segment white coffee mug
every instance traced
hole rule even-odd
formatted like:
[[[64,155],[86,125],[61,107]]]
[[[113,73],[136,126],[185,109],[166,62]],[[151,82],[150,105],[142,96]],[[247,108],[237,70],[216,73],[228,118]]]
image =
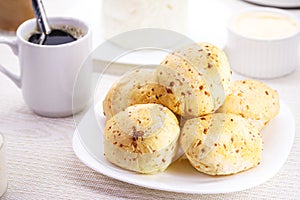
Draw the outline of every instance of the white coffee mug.
[[[30,19],[19,26],[16,32],[16,40],[11,40],[4,38],[0,38],[0,42],[8,45],[19,59],[20,69],[21,73],[20,77],[16,76],[0,65],[0,71],[7,75],[16,85],[22,89],[23,96],[26,103],[34,112],[42,116],[51,117],[63,117],[71,115],[78,112],[84,108],[88,102],[90,95],[89,83],[91,79],[92,66],[86,65],[82,65],[85,60],[91,51],[92,46],[91,41],[91,31],[88,25],[84,22],[78,19],[62,17],[49,18],[49,25],[56,26],[69,25],[81,29],[85,35],[73,42],[59,45],[39,45],[28,42],[28,39],[36,27],[36,19]],[[76,91],[76,104],[72,107],[73,87],[78,75],[84,86],[75,88],[80,89],[80,91]],[[82,70],[81,66],[89,68]]]

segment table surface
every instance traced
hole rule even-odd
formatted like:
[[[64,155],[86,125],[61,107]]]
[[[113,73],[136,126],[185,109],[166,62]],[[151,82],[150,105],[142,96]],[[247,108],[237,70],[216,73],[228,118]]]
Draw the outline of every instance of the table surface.
[[[2,74],[0,74],[0,130],[6,138],[7,148],[6,152],[9,183],[7,193],[1,198],[6,199],[121,199],[299,199],[300,195],[300,97],[300,67],[293,73],[285,77],[264,81],[279,91],[281,99],[285,101],[291,110],[295,118],[296,129],[293,147],[287,160],[277,175],[261,185],[244,191],[227,194],[209,195],[196,195],[166,192],[148,189],[118,181],[97,173],[80,162],[73,152],[72,145],[72,138],[76,127],[72,117],[66,118],[51,119],[38,116],[32,113],[24,103],[21,92],[15,85]],[[97,16],[99,1],[94,0],[84,1],[90,6],[83,6],[78,13],[78,0],[74,0],[74,7],[67,9],[53,9],[58,0],[45,1],[49,15],[63,15],[76,16],[92,21],[94,32],[94,46],[98,45],[100,41],[97,37],[99,26],[96,21],[91,20],[92,16]],[[220,11],[218,16],[225,19],[233,12],[238,10],[242,7],[255,6],[236,0],[213,0],[202,6]],[[1,64],[8,66],[14,72],[18,72],[18,62],[6,46],[0,44],[0,56]],[[216,38],[204,33],[204,39],[213,42]],[[63,0],[61,5],[67,7],[71,0]],[[294,13],[300,15],[300,10],[288,10]],[[225,32],[224,23],[220,29]],[[93,11],[95,15],[87,14]],[[217,42],[223,39],[219,38]]]

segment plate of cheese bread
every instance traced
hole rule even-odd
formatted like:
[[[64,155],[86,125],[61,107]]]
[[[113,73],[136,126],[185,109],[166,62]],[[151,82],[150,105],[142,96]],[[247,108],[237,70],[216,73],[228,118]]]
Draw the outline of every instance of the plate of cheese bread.
[[[80,160],[88,166],[98,172],[121,181],[153,189],[176,192],[205,194],[234,192],[260,185],[275,175],[281,168],[288,156],[293,142],[295,128],[293,116],[284,102],[280,100],[278,92],[273,88],[258,80],[232,80],[232,73],[226,55],[220,48],[208,43],[198,43],[184,46],[168,54],[157,67],[144,67],[136,68],[122,76],[112,83],[106,83],[112,86],[100,92],[103,96],[102,100],[94,104],[81,120],[73,137],[73,149]]]

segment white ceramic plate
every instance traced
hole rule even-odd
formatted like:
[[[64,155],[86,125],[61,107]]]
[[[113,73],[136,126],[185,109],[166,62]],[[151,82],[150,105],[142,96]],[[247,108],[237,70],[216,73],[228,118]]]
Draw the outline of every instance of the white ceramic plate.
[[[299,0],[243,0],[245,1],[261,5],[270,6],[278,7],[283,8],[295,8],[300,7],[300,3]]]
[[[104,156],[103,147],[103,129],[105,124],[105,120],[104,116],[100,117],[96,120],[94,106],[87,112],[78,125],[73,137],[73,148],[75,153],[81,161],[91,168],[98,172],[118,180],[144,187],[161,190],[174,192],[206,194],[234,192],[247,189],[263,183],[275,175],[280,169],[285,162],[287,158],[293,143],[295,129],[293,117],[285,103],[281,102],[281,109],[279,114],[262,132],[264,143],[264,149],[262,157],[262,161],[260,165],[252,169],[235,175],[215,177],[206,175],[198,172],[191,167],[185,160],[181,161],[177,161],[170,166],[165,172],[152,175],[143,175],[122,169],[108,162]]]

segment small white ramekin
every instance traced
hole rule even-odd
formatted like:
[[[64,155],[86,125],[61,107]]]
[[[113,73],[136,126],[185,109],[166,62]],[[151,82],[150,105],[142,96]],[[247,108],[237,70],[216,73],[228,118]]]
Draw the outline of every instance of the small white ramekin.
[[[295,70],[300,64],[300,22],[297,16],[283,10],[271,8],[248,8],[234,15],[229,22],[227,27],[228,33],[228,39],[225,47],[225,51],[228,57],[231,67],[234,71],[243,75],[255,78],[268,79],[284,76]],[[298,29],[296,33],[284,38],[274,39],[258,39],[244,36],[234,30],[232,23],[237,16],[248,12],[267,12],[276,13],[288,16],[298,23]],[[253,27],[254,29],[258,27]]]
[[[7,173],[5,161],[5,140],[3,136],[0,131],[0,200],[2,196],[6,192],[7,188]]]

